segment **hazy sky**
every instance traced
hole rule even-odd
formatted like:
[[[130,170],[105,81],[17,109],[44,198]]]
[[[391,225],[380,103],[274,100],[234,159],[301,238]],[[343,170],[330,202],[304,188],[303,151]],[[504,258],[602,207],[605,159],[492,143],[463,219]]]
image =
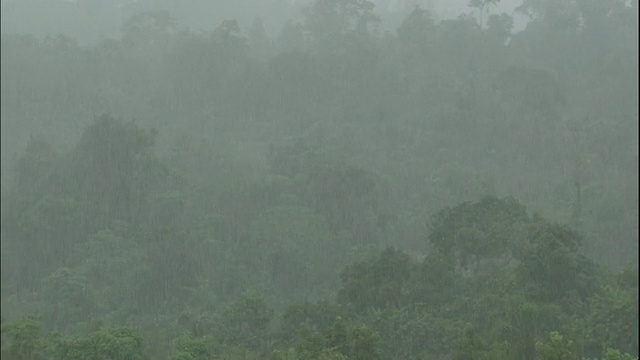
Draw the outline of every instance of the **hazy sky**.
[[[112,37],[117,36],[123,20],[137,11],[166,9],[177,19],[179,24],[197,31],[211,31],[225,19],[238,19],[243,29],[247,28],[255,17],[259,16],[263,19],[268,32],[272,36],[276,36],[285,20],[299,17],[301,8],[312,0],[115,0],[111,1],[97,0],[1,0],[1,25],[0,29],[2,33],[30,33],[39,36],[52,35],[62,33],[73,36],[83,42],[92,42],[102,37]],[[373,0],[376,4],[376,12],[382,15],[386,29],[395,29],[398,23],[416,4],[434,11],[436,19],[454,18],[463,13],[473,12],[468,6],[468,0]],[[513,10],[522,0],[502,0],[491,12],[513,14]],[[516,18],[516,32],[524,26],[523,19]]]

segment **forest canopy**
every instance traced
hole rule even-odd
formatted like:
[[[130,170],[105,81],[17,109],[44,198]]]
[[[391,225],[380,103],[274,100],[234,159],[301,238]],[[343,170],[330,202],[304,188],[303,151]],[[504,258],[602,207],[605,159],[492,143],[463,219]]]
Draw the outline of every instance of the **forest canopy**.
[[[523,1],[516,11],[527,18],[527,27],[515,34],[513,14],[491,12],[496,1],[469,1],[469,12],[454,19],[439,19],[428,8],[412,7],[394,30],[385,30],[384,17],[372,1],[312,0],[273,37],[258,17],[248,27],[233,19],[223,20],[211,31],[192,30],[167,11],[141,11],[122,22],[120,36],[85,45],[63,33],[42,38],[27,34],[1,34],[1,246],[2,356],[17,359],[533,359],[628,360],[638,356],[638,1]]]

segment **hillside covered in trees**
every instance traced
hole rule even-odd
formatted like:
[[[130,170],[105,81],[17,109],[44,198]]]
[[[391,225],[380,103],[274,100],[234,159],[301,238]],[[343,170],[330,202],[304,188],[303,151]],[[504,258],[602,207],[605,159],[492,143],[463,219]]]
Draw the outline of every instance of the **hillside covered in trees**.
[[[419,6],[408,13],[395,31],[384,31],[375,6],[369,1],[313,0],[274,37],[268,37],[259,17],[246,29],[227,19],[211,32],[192,31],[164,11],[141,12],[122,23],[121,36],[83,45],[65,34],[43,38],[20,34],[1,34],[1,250],[2,356],[11,359],[373,359],[525,359],[628,360],[638,358],[638,0],[524,1],[517,11],[528,18],[526,29],[513,35],[511,15],[490,13],[492,1],[470,1],[472,13],[441,22]]]

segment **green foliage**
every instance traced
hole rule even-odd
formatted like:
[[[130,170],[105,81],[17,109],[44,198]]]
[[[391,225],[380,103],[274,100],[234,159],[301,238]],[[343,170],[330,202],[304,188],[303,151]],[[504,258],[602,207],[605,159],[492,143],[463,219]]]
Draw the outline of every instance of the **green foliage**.
[[[206,338],[202,338],[194,339],[184,334],[183,336],[179,337],[174,340],[174,346],[176,349],[176,353],[172,356],[171,360],[206,360],[211,358],[211,353],[209,349],[211,340]]]
[[[455,264],[464,270],[477,268],[481,261],[486,260],[499,261],[507,264],[522,246],[526,235],[526,226],[529,220],[524,207],[513,198],[500,199],[489,196],[475,203],[465,203],[451,209],[445,209],[433,216],[429,238],[433,251],[437,252],[450,259],[455,259]]]
[[[521,281],[526,283],[531,295],[538,298],[547,300],[554,299],[561,299],[573,291],[577,292],[583,301],[589,296],[592,289],[590,283],[598,280],[592,268],[589,261],[579,254],[577,250],[582,240],[578,234],[566,226],[551,223],[538,217],[533,219],[528,236],[528,242],[524,247],[520,257],[521,262],[518,268]]]
[[[261,262],[265,273],[261,281],[260,287],[266,287],[265,292],[284,297],[289,293],[294,300],[298,289],[306,285],[308,291],[312,290],[314,285],[321,289],[334,284],[338,275],[328,267],[328,261],[333,261],[338,268],[344,260],[340,256],[340,250],[344,247],[335,241],[324,218],[318,215],[314,210],[300,206],[277,206],[265,210],[257,216],[251,226],[252,238],[248,249],[244,249],[244,253],[251,254],[251,262]],[[334,259],[325,259],[321,261],[314,255],[321,251],[331,252],[336,254]]]
[[[319,166],[312,169],[308,175],[308,180],[303,186],[302,198],[327,219],[332,228],[338,231],[364,225],[361,223],[368,221],[375,205],[375,181],[367,171],[356,166],[344,164],[330,164],[326,166]]]
[[[244,294],[227,307],[221,309],[215,317],[211,333],[214,340],[214,344],[217,353],[225,354],[230,351],[245,351],[259,353],[266,353],[269,339],[269,326],[274,316],[273,310],[268,307],[264,298],[251,294]]]
[[[483,354],[486,350],[487,347],[477,333],[477,332],[469,323],[464,330],[463,336],[455,342],[455,347],[453,353],[453,359],[458,360],[469,360],[482,358]]]
[[[350,336],[349,351],[348,350],[349,359],[360,360],[370,359],[374,360],[379,359],[384,359],[384,348],[382,339],[376,332],[365,325],[361,325],[354,328],[351,332]]]
[[[512,346],[515,352],[529,358],[535,354],[536,350],[536,342],[555,328],[559,328],[566,319],[566,316],[558,305],[533,302],[519,297],[512,297],[508,305],[506,318],[508,323],[501,326],[500,333],[500,338],[508,341]]]
[[[591,297],[590,302],[590,311],[582,328],[583,335],[588,346],[592,351],[597,353],[604,352],[607,348],[618,349],[625,352],[637,353],[638,340],[637,331],[638,333],[637,323],[628,320],[638,318],[638,307],[637,286],[634,292],[633,289],[610,286],[605,286],[601,291]]]
[[[226,19],[205,33],[184,28],[166,11],[142,11],[124,21],[120,37],[88,44],[63,35],[44,38],[1,34],[2,260],[2,355],[9,358],[309,359],[553,359],[597,357],[627,359],[638,355],[637,155],[637,1],[524,1],[519,11],[530,18],[525,29],[513,34],[513,16],[489,13],[496,1],[474,0],[469,3],[478,13],[436,22],[429,11],[417,8],[395,22],[398,31],[384,27],[372,0],[317,0],[304,7],[299,22],[290,21],[276,39],[270,39],[258,18],[248,32],[238,20]],[[66,4],[87,19],[96,4]],[[528,215],[520,201],[497,194],[511,194],[546,217]],[[594,259],[617,271],[626,263],[631,266],[611,277]],[[30,6],[28,2],[3,3],[3,10]],[[14,319],[34,311],[42,314],[42,325],[34,318]],[[123,121],[107,114],[114,110],[137,121]]]
[[[144,295],[136,282],[151,278],[147,254],[137,241],[119,236],[111,230],[102,230],[90,237],[88,241],[76,247],[77,266],[72,270],[82,275],[91,286],[95,299],[95,312],[103,317],[116,323],[128,318],[141,310],[144,299]],[[125,228],[118,231],[127,234],[129,230]]]
[[[7,358],[16,359],[31,359],[35,360],[42,359],[47,359],[50,351],[48,340],[42,329],[39,317],[29,316],[19,321],[7,324],[3,320],[2,329],[2,356]]]
[[[414,266],[409,256],[393,248],[388,248],[376,259],[369,259],[345,268],[341,274],[342,286],[338,293],[338,300],[344,305],[349,305],[360,311],[364,311],[370,308],[382,308],[390,306],[402,306],[406,301],[406,294],[409,290],[409,282]]]
[[[622,353],[618,350],[617,349],[607,348],[605,351],[603,360],[632,360],[637,359],[637,357],[635,358],[628,353]]]
[[[42,290],[42,294],[46,315],[45,320],[57,330],[62,331],[68,330],[70,326],[83,322],[87,313],[91,313],[96,310],[97,294],[93,284],[87,279],[86,275],[77,269],[63,268],[59,268],[43,280]]]
[[[10,267],[19,273],[14,274],[14,280],[20,288],[32,289],[45,276],[61,266],[65,266],[69,259],[70,249],[80,240],[80,232],[71,225],[76,221],[80,210],[77,202],[74,198],[52,195],[44,195],[25,208],[22,213],[16,214],[17,218],[7,231],[11,236],[8,246],[9,250],[22,256],[32,257],[33,262],[18,262],[14,259],[7,259],[14,266]]]
[[[561,334],[556,331],[549,332],[548,338],[541,342],[536,342],[536,352],[540,359],[551,360],[570,360],[577,359],[577,351],[574,344],[571,340],[565,340]]]
[[[423,303],[443,305],[452,301],[459,281],[459,277],[455,271],[454,259],[447,256],[437,249],[435,249],[426,256],[419,269],[420,279],[416,286],[417,301]]]
[[[65,359],[103,359],[132,360],[140,360],[147,359],[144,353],[142,336],[136,331],[128,328],[113,328],[111,329],[101,329],[94,332],[90,335],[86,337],[63,340],[58,346],[59,357]]]
[[[116,219],[130,222],[141,219],[150,192],[158,183],[162,183],[164,170],[157,162],[149,150],[153,145],[155,133],[140,129],[133,121],[125,123],[106,114],[97,118],[93,124],[87,128],[75,149],[68,160],[64,175],[61,174],[64,188],[70,193],[78,197],[82,205],[82,214],[86,220],[94,226],[92,230],[96,231],[108,224],[108,222]]]
[[[2,332],[3,343],[1,356],[13,359],[96,359],[129,360],[143,360],[148,358],[144,353],[142,336],[135,330],[128,328],[101,328],[84,337],[62,337],[61,333],[48,334],[43,331],[39,318],[30,316],[21,320],[7,324],[3,323]]]
[[[483,359],[490,360],[505,360],[512,359],[517,357],[516,352],[508,341],[502,341],[504,342],[497,343],[490,347],[488,351],[483,355]]]
[[[328,330],[334,323],[335,319],[343,313],[342,309],[339,305],[332,301],[326,300],[321,300],[316,303],[309,303],[307,302],[294,304],[288,307],[280,317],[279,321],[280,327],[278,334],[279,342],[285,346],[291,346],[299,342],[303,336],[307,334],[307,331],[318,331],[323,332]]]
[[[301,329],[302,335],[301,339],[296,346],[293,353],[300,358],[309,359],[384,359],[384,348],[383,341],[379,334],[365,325],[352,326],[340,316],[335,318],[332,326],[321,331],[312,331],[304,327]],[[284,358],[284,353],[279,352],[277,356]]]

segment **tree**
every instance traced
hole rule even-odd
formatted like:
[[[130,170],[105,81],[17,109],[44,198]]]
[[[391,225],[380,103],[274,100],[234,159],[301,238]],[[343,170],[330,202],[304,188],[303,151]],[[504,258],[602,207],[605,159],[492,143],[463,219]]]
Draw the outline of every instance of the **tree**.
[[[144,352],[143,345],[143,338],[137,331],[129,328],[102,328],[85,337],[62,339],[57,346],[57,356],[61,359],[77,360],[86,359],[106,359],[129,360],[146,360],[147,358]]]
[[[625,353],[638,354],[638,295],[636,282],[636,288],[623,287],[608,285],[589,299],[589,313],[585,318],[584,324],[580,329],[582,337],[590,355],[605,353],[608,348],[617,349]]]
[[[513,18],[509,15],[505,13],[500,14],[495,14],[488,17],[487,24],[487,31],[490,35],[497,43],[501,45],[505,45],[506,41],[511,37],[511,34],[514,24]]]
[[[219,43],[225,46],[230,50],[237,47],[240,48],[244,48],[246,39],[240,35],[241,31],[239,26],[237,20],[226,19],[228,20],[223,20],[221,24],[216,28],[213,34],[213,38]]]
[[[28,316],[24,319],[8,324],[3,324],[2,331],[3,344],[2,349],[2,355],[12,359],[63,359],[68,360],[97,359],[132,360],[147,360],[143,350],[143,339],[137,331],[129,328],[101,328],[83,337],[64,337],[59,333],[44,333],[38,317]]]
[[[332,359],[352,359],[356,360],[375,359],[384,359],[383,343],[379,335],[365,325],[352,326],[345,320],[342,317],[338,316],[331,327],[322,331],[310,331],[306,328],[302,328],[303,334],[294,351],[300,358],[317,360]]]
[[[187,335],[184,335],[174,339],[174,345],[176,349],[176,353],[172,356],[171,360],[206,360],[211,359],[212,354],[209,348],[210,346],[211,340],[205,337],[194,339]]]
[[[378,258],[368,259],[346,267],[341,274],[341,287],[338,293],[338,301],[346,306],[352,306],[357,312],[364,312],[371,309],[383,309],[387,307],[400,307],[407,303],[411,286],[410,279],[415,267],[409,256],[398,250],[391,248],[386,248]]]
[[[213,330],[214,345],[218,348],[220,353],[224,353],[236,349],[240,349],[261,354],[265,354],[268,348],[268,334],[267,329],[274,316],[273,310],[269,308],[264,298],[254,295],[250,293],[246,293],[239,297],[230,305],[220,309],[216,315]]]
[[[580,301],[584,301],[593,291],[598,282],[597,269],[591,262],[577,252],[582,239],[579,235],[566,226],[555,223],[551,223],[539,217],[534,218],[527,236],[528,240],[522,251],[518,256],[520,263],[517,270],[520,281],[527,286],[530,296],[536,299],[561,303],[569,297],[576,295]]]
[[[127,46],[135,53],[142,55],[146,52],[153,51],[153,54],[158,55],[158,51],[165,51],[171,37],[175,34],[177,27],[176,20],[166,11],[146,11],[136,13],[124,21],[122,27],[122,42]]]
[[[277,206],[263,210],[251,223],[251,239],[246,249],[240,250],[247,256],[246,261],[260,266],[256,270],[256,280],[261,283],[256,285],[268,293],[277,294],[283,300],[288,297],[292,300],[299,300],[302,294],[318,294],[337,282],[337,271],[332,271],[333,268],[342,266],[346,260],[341,254],[344,248],[343,244],[339,244],[331,232],[326,220],[311,208],[300,206]],[[334,266],[328,266],[331,261]]]
[[[536,359],[536,344],[547,334],[560,326],[566,318],[561,310],[557,305],[533,302],[519,295],[510,298],[506,308],[505,318],[509,323],[502,325],[500,337],[506,340],[513,348],[516,354],[523,359],[528,360]]]
[[[81,212],[79,221],[86,225],[83,230],[91,234],[108,226],[109,221],[118,220],[133,222],[142,220],[145,213],[148,197],[152,191],[165,177],[165,171],[155,158],[151,152],[156,132],[151,130],[142,130],[132,121],[125,123],[105,114],[97,118],[86,130],[77,146],[65,161],[59,175],[60,186],[67,193],[74,196],[80,202]]]
[[[72,197],[59,194],[51,195],[47,194],[22,208],[18,206],[9,209],[7,216],[13,218],[12,222],[7,225],[7,232],[10,236],[7,242],[6,249],[17,258],[26,258],[32,260],[15,262],[11,259],[7,259],[12,266],[9,273],[16,286],[19,296],[25,289],[33,289],[39,284],[40,280],[59,267],[67,265],[70,259],[71,249],[82,240],[82,232],[77,222],[81,210],[77,200]],[[50,193],[51,189],[45,189],[46,193]]]
[[[476,269],[482,261],[496,261],[507,266],[524,243],[526,236],[527,224],[529,220],[525,208],[512,198],[500,199],[492,196],[488,196],[475,203],[465,203],[453,208],[445,208],[433,216],[431,222],[431,233],[429,237],[431,248],[449,259],[463,271]]]
[[[383,349],[383,343],[378,333],[371,329],[365,325],[360,325],[351,330],[349,345],[348,358],[355,360],[373,360],[384,359],[385,355]]]
[[[345,36],[354,33],[361,35],[368,35],[370,29],[370,25],[379,22],[379,18],[373,11],[375,5],[372,1],[352,0],[317,0],[303,10],[303,14],[305,17],[305,27],[319,47],[326,49],[333,44],[342,44]]]
[[[478,334],[476,329],[471,324],[467,324],[464,330],[463,336],[456,341],[453,353],[453,360],[468,360],[481,359],[487,349],[486,345]]]
[[[435,32],[436,28],[435,24],[429,11],[416,6],[410,14],[405,19],[398,28],[397,31],[398,38],[403,44],[418,46],[427,43],[430,37],[433,37],[433,32]]]
[[[375,179],[363,168],[347,164],[324,164],[320,163],[309,171],[307,183],[303,185],[301,197],[328,220],[333,229],[340,230],[354,226],[362,226],[362,221],[367,221],[370,214],[375,208],[376,199],[374,190],[376,185]]]
[[[610,348],[607,348],[604,353],[604,357],[603,360],[633,360],[638,358],[634,357],[628,353],[622,353],[618,350]]]
[[[35,316],[28,316],[20,320],[7,324],[3,320],[2,329],[2,348],[1,353],[3,357],[14,359],[31,359],[33,360],[48,359],[50,354],[50,345],[42,329],[39,318]]]
[[[468,5],[470,7],[478,9],[479,15],[479,24],[482,29],[484,26],[483,18],[484,16],[485,10],[489,11],[489,7],[498,3],[501,0],[469,0]]]
[[[17,200],[21,202],[31,203],[46,194],[46,182],[52,175],[58,159],[58,155],[53,147],[45,140],[41,138],[31,136],[27,144],[23,155],[17,161],[15,165],[16,175],[15,183],[17,188],[16,191],[19,196],[27,196],[30,198]]]
[[[147,281],[151,277],[148,259],[144,248],[133,239],[122,236],[116,233],[122,232],[126,234],[132,230],[126,229],[103,230],[93,235],[85,242],[77,245],[75,249],[77,267],[73,269],[82,274],[91,285],[94,290],[96,308],[93,316],[101,316],[117,323],[126,317],[131,316],[131,312],[139,310],[144,298],[143,287],[139,287],[141,281]]]
[[[561,334],[556,331],[550,332],[547,340],[536,343],[536,351],[540,359],[549,360],[573,360],[577,358],[577,352],[574,343],[570,340],[565,340]]]
[[[60,267],[43,280],[42,287],[40,295],[44,301],[45,319],[46,323],[54,329],[63,332],[70,329],[86,327],[88,324],[83,321],[87,319],[88,314],[95,313],[98,308],[97,294],[93,285],[87,278],[85,273],[76,268],[68,268]]]
[[[260,17],[256,17],[253,21],[251,27],[248,32],[248,43],[250,50],[254,57],[260,60],[264,60],[274,56],[274,45],[272,40],[267,36],[263,21]]]

